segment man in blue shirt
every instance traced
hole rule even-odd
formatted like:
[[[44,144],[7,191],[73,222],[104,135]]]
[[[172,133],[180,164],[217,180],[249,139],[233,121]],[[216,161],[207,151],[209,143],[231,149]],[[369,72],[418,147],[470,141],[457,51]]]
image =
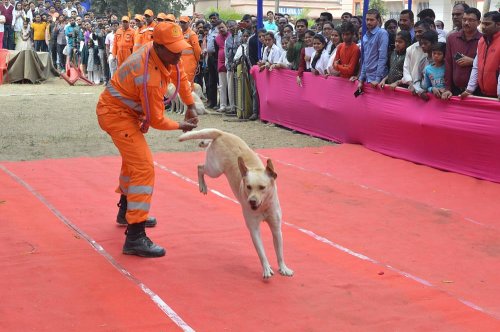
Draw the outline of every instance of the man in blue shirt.
[[[386,76],[388,71],[387,64],[388,42],[388,33],[379,27],[379,21],[381,20],[380,13],[375,9],[369,9],[366,15],[366,19],[367,33],[363,36],[362,45],[362,62],[361,73],[359,78],[358,89],[362,90],[365,81],[369,83],[374,87]]]
[[[73,54],[76,50],[76,54],[79,49],[79,44],[81,39],[80,36],[81,32],[79,27],[76,23],[74,18],[70,16],[69,20],[69,24],[65,26],[65,35],[67,38],[68,43],[67,44],[68,49],[67,50],[68,60],[66,61],[70,61],[74,60],[73,58]]]

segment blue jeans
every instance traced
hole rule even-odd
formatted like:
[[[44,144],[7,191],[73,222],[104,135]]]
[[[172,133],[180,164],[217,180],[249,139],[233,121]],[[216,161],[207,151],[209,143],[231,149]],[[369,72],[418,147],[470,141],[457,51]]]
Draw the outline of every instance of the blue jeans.
[[[14,33],[13,27],[11,26],[4,25],[4,31],[3,44],[3,48],[11,50],[14,50],[15,48]]]
[[[35,40],[34,43],[34,48],[36,52],[47,52],[47,46],[45,40],[39,40],[41,41]]]

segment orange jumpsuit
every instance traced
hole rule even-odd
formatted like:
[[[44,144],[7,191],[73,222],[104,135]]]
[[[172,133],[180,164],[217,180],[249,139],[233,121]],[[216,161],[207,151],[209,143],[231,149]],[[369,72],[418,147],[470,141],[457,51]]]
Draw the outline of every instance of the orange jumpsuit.
[[[121,154],[122,162],[119,185],[115,192],[127,195],[127,206],[126,219],[130,224],[143,222],[148,217],[154,184],[154,168],[152,155],[143,133],[140,131],[141,122],[145,115],[146,105],[143,82],[144,78],[146,54],[150,50],[149,62],[147,76],[147,95],[149,100],[150,118],[151,127],[162,130],[174,130],[179,128],[179,123],[164,117],[164,107],[163,98],[167,91],[168,83],[177,83],[177,74],[175,66],[165,67],[155,52],[152,41],[128,58],[118,70],[100,97],[98,102],[96,111],[100,127],[109,134]],[[193,103],[190,87],[180,61],[181,84],[179,88],[179,93],[181,97],[188,105]]]
[[[197,34],[189,27],[184,33],[184,37],[191,46],[192,48],[186,49],[182,52],[182,56],[181,58],[183,62],[184,69],[192,86],[193,86],[197,67],[200,59],[201,53],[201,47],[200,47]]]
[[[156,27],[156,22],[154,22],[147,26],[143,26],[138,33],[138,35],[135,41],[134,47],[133,50],[134,52],[138,50],[143,45],[153,40],[153,32],[155,25]]]
[[[142,40],[142,34],[140,34],[140,29],[141,31],[143,27],[142,27],[135,30],[134,37],[134,41],[133,52],[135,52],[143,45]]]
[[[114,45],[112,53],[116,58],[118,67],[132,54],[134,43],[134,35],[135,31],[131,28],[124,30],[120,27],[115,34]]]

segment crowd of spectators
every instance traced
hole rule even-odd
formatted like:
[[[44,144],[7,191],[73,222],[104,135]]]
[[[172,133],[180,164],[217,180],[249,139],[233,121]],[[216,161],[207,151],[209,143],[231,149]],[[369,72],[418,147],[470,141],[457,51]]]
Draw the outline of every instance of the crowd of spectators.
[[[337,25],[329,12],[321,13],[313,26],[309,27],[306,19],[298,19],[293,27],[281,16],[268,12],[268,20],[264,26],[278,30],[270,32],[264,29],[256,32],[258,37],[265,46],[259,64],[261,70],[288,69],[297,71],[297,84],[301,87],[303,73],[308,71],[318,76],[337,76],[358,82],[358,95],[368,86],[378,89],[388,87],[394,89],[398,87],[407,89],[420,98],[427,100],[432,97],[447,99],[454,95],[464,98],[473,94],[479,96],[500,99],[500,12],[492,11],[481,15],[479,10],[462,3],[453,6],[452,17],[453,25],[449,32],[445,31],[443,22],[436,19],[434,11],[429,8],[423,10],[416,15],[410,10],[403,10],[400,14],[399,21],[392,19],[383,22],[380,13],[375,9],[368,10],[365,20],[366,31],[363,35],[362,22],[360,18],[349,13],[344,13]],[[278,43],[277,39],[286,41]]]
[[[239,64],[245,63],[247,69],[257,64],[260,70],[296,70],[297,85],[302,86],[303,72],[310,72],[317,76],[336,76],[358,82],[358,94],[370,86],[374,88],[405,88],[424,100],[434,97],[448,99],[452,96],[474,95],[500,99],[500,12],[491,11],[482,15],[479,10],[460,3],[454,6],[451,14],[453,23],[448,32],[429,7],[416,15],[410,10],[402,10],[398,20],[391,19],[384,22],[376,9],[368,10],[365,20],[366,30],[363,34],[362,18],[345,12],[338,21],[328,12],[323,12],[311,27],[307,19],[294,19],[286,15],[268,11],[263,28],[258,28],[256,15],[244,15],[239,21],[221,20],[215,11],[206,17],[201,14],[178,18],[171,14],[159,13],[155,16],[150,10],[131,19],[108,12],[100,14],[88,11],[77,2],[58,0],[52,1],[0,0],[0,32],[3,36],[3,48],[20,50],[31,49],[50,52],[54,64],[63,72],[68,60],[80,66],[83,73],[96,83],[107,83],[120,62],[120,47],[114,47],[115,36],[121,42],[128,40],[127,55],[138,48],[137,36],[146,36],[158,21],[177,21],[194,49],[192,60],[182,58],[191,73],[191,80],[201,85],[206,92],[208,102],[207,107],[230,115],[236,113],[235,88],[235,73]],[[249,74],[253,105],[252,121],[258,119],[258,94]],[[142,43],[150,40],[144,37]]]

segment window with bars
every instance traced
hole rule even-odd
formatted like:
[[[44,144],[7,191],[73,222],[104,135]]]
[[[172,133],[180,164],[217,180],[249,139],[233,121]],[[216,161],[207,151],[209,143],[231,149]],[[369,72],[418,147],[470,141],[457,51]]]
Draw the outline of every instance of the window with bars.
[[[463,0],[455,0],[454,3],[454,5],[460,4],[464,4],[464,3],[470,6],[471,7],[477,8],[477,1],[471,0],[467,1]]]
[[[417,6],[417,12],[415,13],[418,13],[424,9],[430,8],[429,7],[429,2],[425,2],[425,1],[423,2],[419,2]]]
[[[361,15],[362,13],[361,8],[361,4],[360,2],[356,2],[355,4],[355,8],[354,9],[355,15]]]

